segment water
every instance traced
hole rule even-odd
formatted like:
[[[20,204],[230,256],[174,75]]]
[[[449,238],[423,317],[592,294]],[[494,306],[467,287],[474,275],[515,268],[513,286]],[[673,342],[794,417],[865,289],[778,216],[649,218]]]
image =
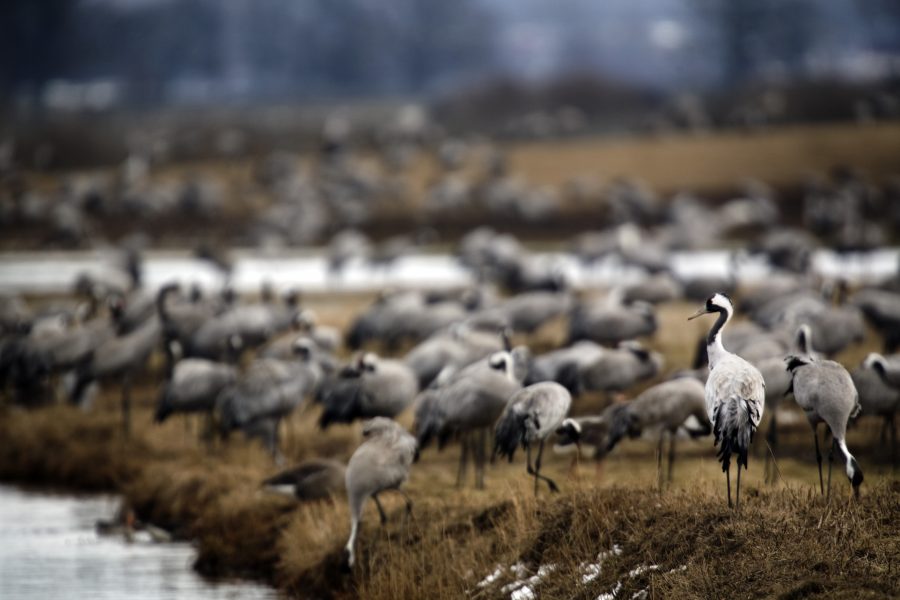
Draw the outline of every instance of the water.
[[[110,519],[115,512],[118,500],[110,496],[77,497],[28,492],[0,484],[0,600],[91,599],[188,599],[192,600],[221,599],[264,600],[278,597],[273,589],[252,583],[210,582],[200,577],[192,568],[196,551],[187,543],[160,544],[140,540],[128,544],[119,536],[100,537],[94,532],[97,519]]]
[[[234,268],[230,284],[239,293],[258,292],[262,283],[269,282],[279,289],[294,287],[307,292],[349,292],[378,290],[389,286],[397,288],[455,288],[473,283],[472,274],[460,265],[453,256],[444,254],[420,254],[401,258],[388,269],[377,269],[359,261],[350,263],[338,277],[328,274],[326,257],[321,253],[271,255],[239,251],[234,253]],[[70,291],[79,274],[85,272],[98,273],[108,269],[101,254],[93,252],[0,252],[0,293],[62,293]],[[814,252],[812,270],[827,277],[841,276],[852,283],[874,282],[896,275],[900,249],[886,248],[871,252],[855,254],[838,254],[825,249]],[[217,289],[223,284],[223,276],[208,263],[182,254],[167,252],[150,252],[146,258],[144,268],[145,286],[151,290],[173,281],[185,284],[196,283],[205,289]],[[536,259],[558,268],[575,287],[604,287],[633,283],[646,276],[640,269],[623,265],[611,258],[589,266],[581,263],[573,256],[565,253],[537,253]],[[668,261],[675,273],[684,278],[727,275],[732,263],[731,254],[725,250],[671,253]],[[741,260],[738,275],[741,282],[750,283],[764,279],[771,270],[760,256]]]

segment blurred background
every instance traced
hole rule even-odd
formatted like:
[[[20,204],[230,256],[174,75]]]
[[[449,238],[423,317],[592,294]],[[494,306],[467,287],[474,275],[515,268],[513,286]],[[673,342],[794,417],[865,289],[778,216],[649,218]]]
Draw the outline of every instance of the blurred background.
[[[598,3],[585,0],[461,0],[452,4],[416,0],[382,3],[369,0],[324,1],[250,0],[13,0],[0,8],[0,106],[6,155],[13,154],[21,165],[43,167],[95,166],[123,160],[130,153],[151,151],[161,161],[314,147],[323,117],[339,105],[364,134],[397,107],[411,103],[449,131],[516,138],[651,133],[673,130],[894,118],[899,114],[897,77],[900,70],[900,6],[890,0],[761,0],[613,0]]]
[[[561,1],[461,0],[452,4],[414,0],[394,2],[307,0],[40,0],[5,2],[0,14],[0,221],[2,249],[177,248],[229,269],[228,248],[290,249],[332,244],[332,255],[400,254],[424,244],[446,249],[477,225],[489,225],[533,241],[557,244],[581,232],[626,224],[651,227],[672,219],[669,200],[686,193],[706,207],[745,197],[774,201],[786,225],[808,224],[839,203],[847,180],[886,186],[848,209],[860,218],[832,217],[816,232],[841,249],[875,246],[891,238],[900,210],[890,208],[896,193],[897,120],[900,112],[900,7],[890,0],[835,1],[791,0],[661,0]],[[867,229],[859,223],[885,209],[890,219]],[[349,227],[359,231],[354,244],[333,236]],[[693,248],[721,243],[683,235]],[[59,288],[73,276],[44,273]],[[4,287],[28,291],[13,282],[8,263]],[[392,241],[374,251],[367,242]]]
[[[554,379],[574,393],[571,416],[607,415],[624,400],[672,377],[705,381],[707,322],[684,320],[713,292],[733,293],[738,315],[725,338],[730,349],[767,371],[766,438],[779,459],[778,480],[816,490],[817,479],[806,417],[791,400],[784,355],[820,351],[852,370],[863,412],[847,441],[866,472],[864,497],[883,503],[854,513],[898,524],[896,415],[900,392],[863,359],[871,352],[900,350],[900,3],[897,0],[5,0],[0,2],[0,480],[125,494],[114,523],[98,524],[115,542],[97,542],[93,523],[112,509],[100,502],[72,522],[67,504],[0,486],[0,522],[23,523],[0,548],[0,596],[97,598],[95,573],[109,573],[108,596],[231,598],[248,590],[212,590],[194,577],[172,578],[192,549],[121,554],[138,517],[150,545],[173,537],[197,541],[199,570],[217,575],[250,575],[319,597],[368,597],[335,570],[347,533],[346,507],[341,501],[316,513],[260,497],[260,484],[282,463],[327,459],[341,468],[362,439],[359,425],[346,423],[378,413],[415,430],[414,409],[450,397],[448,379],[514,345],[516,385]],[[750,558],[718,570],[721,543],[659,544],[702,570],[665,576],[726,585],[662,595],[726,596],[735,586],[779,596],[792,588],[757,588],[761,554],[785,583],[798,586],[796,556],[810,556],[807,570],[843,580],[823,594],[881,585],[872,572],[889,573],[897,536],[869,520],[823,517],[843,544],[792,546],[794,540],[766,537],[770,547],[736,544]],[[500,560],[488,534],[482,549],[447,559],[442,525],[463,506],[474,511],[501,508],[517,485],[531,496],[521,463],[491,467],[489,492],[452,488],[457,455],[425,449],[409,483],[418,508],[438,530],[402,553],[384,552],[412,586],[405,592],[383,584],[384,597],[471,595],[484,567]],[[597,458],[610,473],[564,486],[628,486],[641,491],[664,485],[652,448],[662,437]],[[706,501],[723,499],[720,467],[712,459],[711,439],[684,443],[675,486]],[[756,436],[748,500],[781,503],[779,511],[755,510],[772,521],[759,530],[811,531],[798,501],[754,491],[777,485]],[[368,409],[366,382],[398,371],[407,385],[377,383],[398,395]],[[710,511],[718,540],[734,537],[729,521]],[[211,383],[193,397],[181,387],[209,371]],[[549,456],[547,467],[561,478],[570,458]],[[162,573],[133,574],[112,556],[140,569],[143,560]],[[46,521],[76,537],[47,538]],[[372,578],[393,576],[393,567],[372,569]],[[656,523],[658,498],[646,496]]]

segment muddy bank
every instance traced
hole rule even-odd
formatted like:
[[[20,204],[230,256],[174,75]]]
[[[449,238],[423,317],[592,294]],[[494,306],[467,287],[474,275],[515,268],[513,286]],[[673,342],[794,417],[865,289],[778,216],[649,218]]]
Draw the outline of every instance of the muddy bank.
[[[416,504],[412,518],[405,518],[400,499],[387,498],[388,526],[381,528],[369,513],[359,546],[360,566],[353,575],[341,571],[341,551],[349,529],[344,500],[305,505],[260,491],[259,480],[274,469],[259,449],[238,442],[209,453],[182,433],[180,422],[160,431],[148,429],[127,442],[120,435],[115,414],[87,414],[65,407],[54,407],[37,412],[5,411],[0,414],[0,478],[4,480],[70,489],[120,492],[141,518],[195,541],[200,553],[195,567],[203,573],[258,578],[296,597],[363,598],[453,598],[468,594],[480,598],[506,598],[527,586],[542,597],[596,598],[600,593],[628,597],[646,590],[650,597],[891,597],[900,583],[900,480],[888,478],[864,487],[861,501],[847,503],[845,480],[836,479],[830,503],[798,484],[769,489],[750,485],[740,516],[726,509],[723,499],[703,485],[670,491],[661,496],[649,488],[596,488],[590,478],[567,482],[563,495],[534,499],[520,465],[507,477],[489,482],[490,491],[454,490],[436,474],[453,463],[455,456],[428,455],[422,470],[430,475],[411,484]],[[329,440],[331,455],[346,455],[355,443],[352,433]],[[324,451],[303,440],[301,428],[293,455]]]

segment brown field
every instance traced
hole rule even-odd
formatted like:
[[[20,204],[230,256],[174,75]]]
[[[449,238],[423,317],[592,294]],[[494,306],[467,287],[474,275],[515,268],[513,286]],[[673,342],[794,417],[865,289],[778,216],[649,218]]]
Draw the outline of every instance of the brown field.
[[[688,135],[650,139],[642,138],[603,142],[591,140],[522,144],[510,149],[512,168],[525,174],[529,179],[542,184],[558,184],[575,175],[588,172],[608,177],[628,176],[643,179],[655,189],[669,193],[683,189],[714,192],[730,189],[743,178],[756,177],[776,188],[797,185],[805,175],[825,172],[837,165],[851,165],[877,179],[900,173],[900,124],[888,123],[873,125],[856,125],[798,126],[752,132],[728,131],[712,134]]]
[[[643,589],[653,598],[764,597],[894,598],[900,586],[900,479],[878,441],[880,422],[863,417],[849,434],[848,443],[866,473],[860,500],[851,500],[843,469],[836,466],[830,501],[820,496],[808,425],[801,418],[784,424],[778,460],[781,479],[776,485],[763,484],[762,436],[757,439],[745,478],[741,514],[726,509],[723,479],[710,440],[682,441],[673,484],[661,494],[656,488],[655,444],[651,441],[625,441],[598,469],[587,460],[572,474],[569,455],[546,454],[546,473],[560,483],[562,494],[534,496],[521,454],[513,463],[489,466],[485,491],[454,487],[458,449],[455,445],[440,453],[429,447],[414,467],[407,489],[416,506],[408,519],[399,498],[387,493],[388,526],[379,528],[374,507],[367,506],[358,551],[360,563],[352,575],[340,571],[341,552],[350,529],[346,500],[305,505],[261,491],[259,481],[278,470],[261,448],[236,436],[208,451],[197,441],[198,419],[174,418],[161,427],[150,423],[155,391],[150,379],[137,392],[141,407],[135,414],[135,436],[125,441],[119,431],[116,388],[105,388],[93,414],[62,406],[29,412],[4,407],[0,414],[0,479],[82,491],[119,491],[140,517],[198,542],[198,570],[212,576],[247,576],[266,580],[294,598],[509,598],[501,588],[516,578],[506,569],[491,585],[477,585],[498,567],[523,562],[527,577],[552,564],[552,568],[534,589],[541,598],[595,598],[621,585],[617,597],[629,598]],[[282,440],[289,462],[325,455],[347,459],[360,440],[359,426],[336,426],[324,433],[316,430],[317,407],[307,406],[286,423]],[[689,365],[689,349],[705,324],[683,322],[694,306],[675,302],[660,309],[661,329],[651,343],[666,354],[668,372]],[[366,299],[313,297],[308,300],[326,322],[342,326]],[[595,579],[584,581],[587,565],[615,544],[622,552],[607,559]],[[560,337],[562,327],[554,323],[531,340],[539,347]],[[876,344],[871,341],[840,356],[845,365],[853,365]],[[601,398],[579,399],[573,412],[590,412],[600,406]],[[409,427],[412,418],[408,411],[400,420]]]
[[[510,172],[537,186],[561,186],[576,177],[590,176],[605,185],[620,177],[636,177],[664,196],[687,190],[720,200],[738,193],[741,182],[751,177],[764,181],[780,192],[784,216],[794,219],[800,188],[808,176],[825,174],[835,166],[850,165],[877,182],[900,173],[900,124],[890,122],[865,125],[844,124],[787,127],[750,132],[733,130],[713,133],[613,139],[593,138],[507,144]],[[183,181],[190,177],[207,176],[222,183],[228,202],[213,222],[200,223],[204,239],[236,245],[247,245],[246,227],[273,198],[254,181],[254,158],[181,162],[157,167],[150,178],[157,182]],[[447,213],[433,223],[444,242],[451,242],[474,226],[487,225],[509,231],[527,239],[557,242],[569,235],[602,224],[602,207],[573,203],[562,194],[559,214],[533,224],[512,222],[507,216],[491,214],[478,206]],[[364,230],[375,239],[409,231],[428,222],[420,210],[424,191],[441,174],[432,156],[421,154],[401,178],[401,191],[381,200]],[[137,230],[152,233],[156,245],[164,247],[194,247],[197,243],[198,222],[174,218],[159,218],[139,223],[130,218],[114,217],[98,225],[97,232],[112,240]],[[44,233],[28,225],[5,231],[0,240],[0,249],[40,248]],[[28,187],[46,191],[57,190],[72,172],[26,173]],[[483,175],[475,160],[463,172],[473,183]],[[363,153],[358,157],[377,173],[381,171],[379,160]],[[305,154],[298,159],[305,170],[315,165],[314,157]],[[93,174],[112,174],[113,169],[94,169]]]
[[[639,178],[661,193],[672,193],[684,189],[714,193],[732,189],[745,178],[756,177],[775,187],[787,187],[799,184],[806,175],[826,172],[837,165],[851,165],[875,179],[900,174],[900,123],[883,122],[874,124],[836,124],[783,127],[752,132],[733,130],[696,134],[672,134],[658,137],[582,138],[554,141],[518,142],[505,144],[511,171],[538,185],[559,185],[577,176],[594,175],[606,181],[619,177]],[[211,160],[175,164],[161,169],[158,175],[163,180],[179,179],[197,173],[214,174],[233,184],[248,184],[252,173],[248,162]],[[420,157],[412,166],[408,179],[412,200],[439,174],[437,165],[428,157]],[[302,158],[302,164],[308,167],[312,163]],[[374,158],[368,166],[378,168]]]

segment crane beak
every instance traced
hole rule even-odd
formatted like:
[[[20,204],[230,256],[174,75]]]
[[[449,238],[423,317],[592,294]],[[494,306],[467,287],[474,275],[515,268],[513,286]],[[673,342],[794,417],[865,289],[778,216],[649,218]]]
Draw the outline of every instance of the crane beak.
[[[688,320],[692,320],[705,314],[711,312],[707,310],[705,306],[700,308],[700,309],[687,319]]]

